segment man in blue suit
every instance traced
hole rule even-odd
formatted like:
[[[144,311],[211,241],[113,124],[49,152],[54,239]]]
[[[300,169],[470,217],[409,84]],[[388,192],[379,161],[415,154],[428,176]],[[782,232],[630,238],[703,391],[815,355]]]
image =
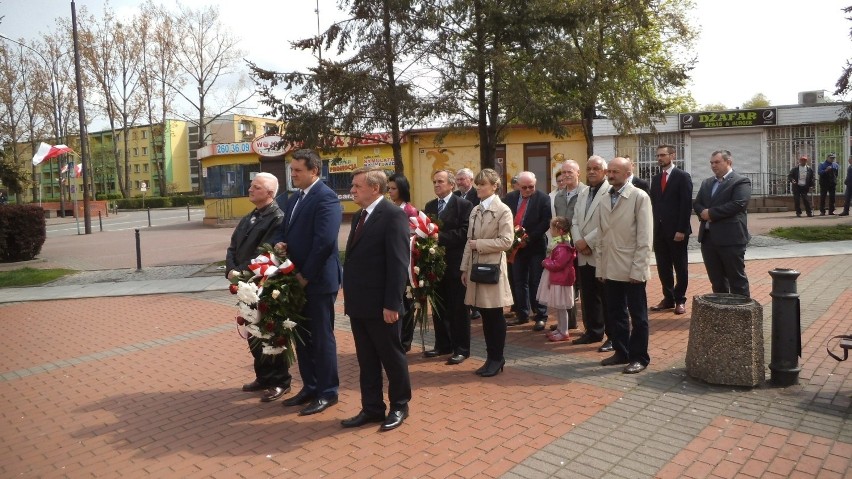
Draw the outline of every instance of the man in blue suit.
[[[339,381],[338,374],[336,344],[334,333],[334,304],[340,287],[342,275],[338,253],[338,236],[342,218],[342,212],[337,195],[319,177],[323,161],[314,150],[302,149],[293,153],[289,168],[293,185],[301,191],[292,193],[286,204],[284,221],[276,242],[276,247],[285,248],[288,256],[298,270],[297,277],[305,289],[307,301],[301,315],[309,318],[310,332],[302,335],[303,343],[297,343],[297,359],[303,387],[296,395],[284,401],[284,406],[306,405],[298,414],[309,415],[318,413],[337,403]]]
[[[729,293],[750,296],[749,282],[745,272],[744,254],[750,238],[747,226],[747,209],[751,193],[751,183],[749,179],[732,171],[732,156],[729,150],[717,150],[711,156],[710,165],[714,175],[702,182],[693,207],[700,220],[698,240],[701,244],[702,255],[710,282],[714,293]]]

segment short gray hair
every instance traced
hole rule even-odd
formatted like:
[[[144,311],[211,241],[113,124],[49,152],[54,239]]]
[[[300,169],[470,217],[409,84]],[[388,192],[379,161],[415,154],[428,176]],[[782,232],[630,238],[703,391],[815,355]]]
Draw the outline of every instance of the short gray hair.
[[[474,177],[474,175],[471,169],[467,168],[462,168],[456,172],[456,175],[461,175],[467,178],[472,180]]]
[[[564,161],[561,166],[560,170],[564,171],[564,169],[567,165],[567,167],[572,169],[579,173],[580,169],[579,165],[575,160],[571,159]]]
[[[385,194],[387,191],[387,185],[388,181],[386,173],[382,169],[375,167],[361,167],[352,171],[352,178],[360,174],[364,174],[367,185],[371,187],[378,186],[380,194]]]
[[[606,170],[607,166],[607,164],[606,160],[602,157],[598,155],[593,155],[589,157],[587,161],[587,165],[594,162],[599,164],[603,170]]]
[[[536,178],[534,173],[530,171],[521,171],[517,176],[519,180],[523,178],[531,179],[534,183],[536,180]]]
[[[260,172],[255,175],[255,179],[259,179],[264,180],[263,183],[267,190],[273,192],[273,197],[278,195],[277,194],[279,186],[278,178],[274,175],[270,173],[266,172]]]

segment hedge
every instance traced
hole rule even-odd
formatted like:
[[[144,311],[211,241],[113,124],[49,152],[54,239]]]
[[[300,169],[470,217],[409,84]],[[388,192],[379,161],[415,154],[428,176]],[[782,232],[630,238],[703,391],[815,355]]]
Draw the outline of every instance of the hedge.
[[[12,262],[32,260],[39,254],[46,239],[46,229],[44,209],[36,205],[0,205],[0,262]]]

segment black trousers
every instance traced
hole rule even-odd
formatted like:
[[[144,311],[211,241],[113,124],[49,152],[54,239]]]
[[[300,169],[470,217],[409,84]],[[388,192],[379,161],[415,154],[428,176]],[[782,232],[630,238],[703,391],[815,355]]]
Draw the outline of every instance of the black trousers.
[[[433,322],[435,330],[435,351],[449,351],[469,358],[470,352],[471,321],[464,302],[466,289],[461,280],[460,270],[453,273],[447,272],[438,285],[437,291],[440,298],[438,306],[433,309]]]
[[[512,267],[514,290],[514,297],[517,314],[521,320],[528,319],[530,315],[534,315],[534,321],[547,321],[547,307],[538,303],[536,297],[543,269],[541,264],[545,257],[544,251],[529,252],[521,250],[516,255]]]
[[[661,282],[664,301],[670,304],[685,304],[688,281],[688,236],[681,241],[674,241],[673,237],[666,237],[662,234],[655,234],[653,243],[658,275]]]
[[[253,364],[257,382],[267,387],[281,387],[286,388],[290,387],[292,377],[286,364],[284,353],[272,356],[262,354],[262,346],[260,341],[250,335],[247,341],[254,360]]]
[[[792,184],[792,188],[794,200],[794,204],[797,215],[801,215],[802,211],[800,204],[800,199],[802,203],[803,201],[805,211],[808,215],[812,215],[812,207],[808,195],[810,188],[806,186],[801,186],[796,183]]]
[[[648,353],[649,333],[646,282],[638,283],[606,280],[605,285],[607,300],[607,328],[609,337],[612,341],[615,352],[631,362],[637,361],[646,366],[650,363],[650,357]]]
[[[502,361],[504,358],[504,353],[507,329],[507,324],[503,312],[503,307],[498,308],[479,308],[482,319],[483,334],[486,344],[487,359],[494,361]]]
[[[702,255],[706,270],[714,293],[732,293],[750,297],[749,283],[745,271],[744,257],[746,245],[732,245],[720,246],[714,242],[710,229],[704,232],[701,248]]]
[[[580,291],[581,297],[581,303],[582,319],[584,326],[585,334],[596,340],[602,339],[605,332],[605,298],[603,290],[603,284],[597,280],[595,267],[587,264],[578,267],[578,272],[582,286]]]
[[[820,185],[820,212],[825,214],[826,208],[826,196],[828,196],[828,212],[833,213],[835,209],[835,200],[836,192],[835,194],[836,185]]]
[[[411,386],[407,360],[400,340],[401,322],[397,321],[392,324],[385,323],[383,318],[351,318],[351,327],[356,349],[356,355],[360,370],[359,379],[363,412],[372,415],[383,415],[386,410],[383,394],[383,369],[388,379],[388,396],[391,410],[406,410],[411,397]]]

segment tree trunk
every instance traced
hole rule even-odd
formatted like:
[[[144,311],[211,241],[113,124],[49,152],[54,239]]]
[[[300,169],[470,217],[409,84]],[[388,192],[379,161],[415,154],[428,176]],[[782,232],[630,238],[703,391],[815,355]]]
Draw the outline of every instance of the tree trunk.
[[[596,113],[596,109],[595,105],[583,107],[582,114],[582,125],[587,148],[587,158],[594,154],[593,120],[594,120]]]

